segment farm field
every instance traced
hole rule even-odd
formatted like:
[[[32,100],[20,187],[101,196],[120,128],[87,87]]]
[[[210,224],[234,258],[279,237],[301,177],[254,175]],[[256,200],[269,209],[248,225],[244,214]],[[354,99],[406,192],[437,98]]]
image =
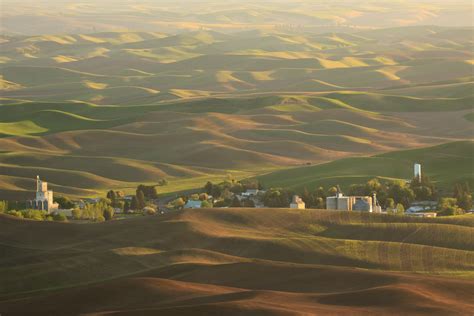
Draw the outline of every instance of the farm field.
[[[75,197],[98,195],[111,188],[127,190],[139,183],[153,184],[166,177],[170,183],[163,193],[193,188],[204,179],[221,179],[230,174],[238,178],[258,176],[272,171],[310,164],[314,165],[344,158],[358,157],[461,141],[472,140],[473,73],[471,27],[411,26],[404,27],[336,32],[297,32],[287,29],[264,29],[257,31],[224,32],[215,30],[183,31],[175,33],[147,32],[104,32],[50,36],[10,35],[2,37],[0,129],[0,193],[22,199],[30,194],[34,178],[38,173],[50,182],[54,191]],[[386,176],[401,178],[405,175],[397,172]]]
[[[471,206],[474,183],[474,51],[473,2],[468,0],[225,0],[80,0],[0,1],[0,316],[21,315],[291,315],[471,315],[474,308],[474,217]],[[338,190],[363,197],[347,197],[347,209],[372,210],[376,213],[311,209],[342,205],[325,201]]]
[[[472,238],[473,218],[469,215],[452,218],[426,219],[363,213],[314,210],[243,209],[209,209],[180,211],[161,216],[139,218],[102,224],[75,224],[18,220],[7,216],[0,216],[1,252],[7,255],[0,258],[0,310],[12,315],[21,315],[34,308],[36,315],[106,313],[136,315],[145,313],[162,315],[204,313],[225,314],[251,313],[293,315],[295,311],[329,313],[372,313],[465,314],[472,310],[474,297],[472,275],[474,260],[474,244]]]
[[[339,185],[344,189],[355,183],[363,183],[373,178],[378,178],[384,180],[411,180],[413,173],[411,166],[416,163],[422,163],[424,174],[431,178],[438,187],[445,192],[450,192],[454,184],[460,182],[467,182],[470,186],[474,186],[474,172],[472,155],[474,151],[474,144],[471,140],[462,142],[454,142],[427,148],[398,151],[367,157],[347,158],[313,166],[307,166],[275,171],[257,178],[268,187],[281,187],[299,190],[305,188],[312,189],[322,186],[328,187]]]

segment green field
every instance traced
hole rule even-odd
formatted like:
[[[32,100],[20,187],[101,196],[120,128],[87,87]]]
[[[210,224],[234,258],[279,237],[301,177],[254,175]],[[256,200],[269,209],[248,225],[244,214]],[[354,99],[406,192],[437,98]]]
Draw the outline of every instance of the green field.
[[[430,177],[439,188],[450,192],[454,184],[460,182],[468,182],[470,186],[474,185],[474,172],[472,155],[474,151],[474,144],[471,140],[462,142],[455,142],[426,148],[393,152],[369,157],[346,158],[323,164],[296,168],[273,172],[257,178],[264,184],[271,187],[283,187],[302,190],[304,188],[312,189],[321,186],[332,186],[339,185],[346,190],[352,184],[361,184],[372,178],[376,178],[388,180],[410,180],[413,176],[413,164],[421,163],[424,174]]]

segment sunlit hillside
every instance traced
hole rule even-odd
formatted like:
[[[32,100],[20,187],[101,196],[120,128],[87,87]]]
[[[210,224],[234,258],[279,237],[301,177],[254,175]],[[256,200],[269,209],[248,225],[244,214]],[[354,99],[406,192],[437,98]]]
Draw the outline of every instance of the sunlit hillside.
[[[22,199],[30,193],[33,178],[39,173],[48,179],[56,191],[73,196],[91,196],[111,188],[133,188],[138,182],[153,183],[163,178],[172,180],[166,192],[200,186],[208,178],[221,179],[230,173],[239,178],[257,175],[278,169],[311,163],[315,164],[353,156],[365,156],[396,150],[426,146],[472,138],[473,65],[471,28],[456,28],[432,26],[353,31],[343,33],[282,30],[241,31],[232,33],[201,30],[174,34],[158,32],[115,32],[62,35],[3,36],[1,59],[2,103],[0,110],[0,189]]]

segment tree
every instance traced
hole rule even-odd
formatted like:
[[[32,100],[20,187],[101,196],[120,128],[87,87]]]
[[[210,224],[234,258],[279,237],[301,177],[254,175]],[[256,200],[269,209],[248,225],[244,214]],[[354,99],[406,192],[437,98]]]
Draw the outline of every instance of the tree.
[[[159,187],[160,186],[165,186],[169,184],[167,183],[169,183],[167,179],[163,178],[164,179],[160,179],[158,182]]]
[[[435,185],[433,184],[428,176],[422,175],[421,178],[417,177],[413,178],[410,184],[410,188],[411,188],[415,195],[415,199],[419,201],[422,201],[431,200],[435,199],[437,195],[437,191]]]
[[[305,202],[307,208],[313,208],[315,203],[314,202],[314,195],[310,194],[306,187],[305,187],[302,194],[301,195],[302,200]]]
[[[143,191],[139,190],[137,190],[136,197],[137,204],[137,208],[138,210],[142,210],[146,205],[145,197]]]
[[[376,178],[369,180],[366,184],[366,189],[367,195],[371,195],[371,194],[380,192],[382,189],[382,185],[377,178]]]
[[[289,198],[291,194],[287,191],[280,188],[271,188],[270,190],[266,191],[266,192],[263,198],[264,205],[268,207],[289,207],[290,202],[290,198]]]
[[[251,199],[247,199],[243,201],[242,206],[248,208],[255,208],[255,202]]]
[[[158,192],[156,188],[156,186],[150,186],[140,185],[137,187],[136,194],[138,197],[138,192],[141,191],[146,198],[149,199],[157,199],[158,197]]]
[[[233,195],[231,191],[227,188],[225,188],[222,192],[221,196],[224,200],[229,199],[229,200],[232,199]]]
[[[74,202],[72,202],[69,198],[61,196],[57,196],[59,197],[54,197],[54,202],[58,203],[60,208],[63,209],[71,209],[75,207]]]
[[[462,209],[457,205],[457,201],[456,198],[441,198],[438,204],[438,214],[440,215],[447,216],[456,215],[460,215],[464,213]]]
[[[82,213],[83,213],[81,209],[77,208],[76,208],[72,210],[72,215],[74,219],[78,220],[82,218]]]
[[[223,191],[223,187],[219,185],[214,185],[212,186],[212,190],[211,194],[214,198],[218,198],[221,197]]]
[[[413,200],[415,199],[415,195],[413,191],[407,186],[405,182],[401,181],[394,181],[390,186],[388,191],[388,195],[392,198],[393,198],[396,204],[400,203],[406,208],[408,208]]]
[[[0,201],[0,213],[6,213],[8,210],[8,202],[6,201]]]
[[[324,187],[320,187],[315,190],[313,200],[314,198],[314,208],[319,209],[325,209],[326,207],[326,201],[327,195],[325,190]]]
[[[112,205],[112,200],[111,200],[107,198],[101,198],[97,204],[106,205]]]
[[[233,183],[231,188],[230,189],[231,192],[235,194],[242,194],[240,193],[244,192],[244,188],[242,184],[238,182],[237,183]]]
[[[229,206],[234,207],[240,207],[242,206],[240,200],[236,197],[238,196],[235,196],[232,201],[231,205]]]
[[[104,219],[108,221],[113,219],[115,212],[114,208],[109,206],[110,207],[105,208],[104,213],[103,211],[103,215]]]
[[[313,206],[317,209],[324,209],[326,208],[326,204],[325,199],[321,198],[322,197],[317,197],[315,200],[315,206]]]
[[[387,198],[385,203],[385,207],[387,210],[391,210],[395,209],[395,202],[393,198]]]
[[[353,184],[349,186],[349,195],[356,196],[363,196],[367,195],[366,191],[366,186],[362,184]]]
[[[213,186],[212,182],[208,181],[205,185],[204,187],[204,191],[208,194],[213,194]]]
[[[156,211],[153,207],[150,207],[148,206],[144,208],[144,214],[152,216],[150,215],[156,215],[157,212]]]
[[[185,205],[186,203],[183,197],[179,197],[170,203],[170,205],[176,209],[182,209]]]
[[[396,206],[396,213],[399,214],[404,214],[405,210],[405,206],[404,208],[403,204],[399,203]]]
[[[132,210],[137,210],[139,209],[139,205],[138,200],[136,196],[133,196],[131,201],[130,208]]]
[[[53,220],[56,221],[65,222],[67,221],[67,217],[63,214],[61,213],[59,214],[54,214],[53,216]]]
[[[328,195],[331,196],[335,196],[338,191],[338,189],[337,188],[333,186],[334,187],[331,187],[328,191]]]
[[[115,191],[111,190],[109,192],[108,190],[106,197],[112,201],[112,204],[116,199],[117,197]]]
[[[130,203],[127,199],[124,203],[123,209],[124,211],[124,213],[128,213],[130,211],[131,207]],[[132,199],[133,201],[133,198]]]
[[[119,201],[117,201],[115,207],[116,208],[120,209],[120,210],[124,211],[125,205],[126,202],[121,200]]]
[[[213,207],[212,203],[208,202],[210,201],[204,200],[201,205],[202,208],[211,208]]]
[[[473,205],[473,200],[471,191],[468,183],[463,184],[456,184],[454,188],[454,197],[457,201],[457,205],[462,209],[465,211],[468,211],[472,209]]]

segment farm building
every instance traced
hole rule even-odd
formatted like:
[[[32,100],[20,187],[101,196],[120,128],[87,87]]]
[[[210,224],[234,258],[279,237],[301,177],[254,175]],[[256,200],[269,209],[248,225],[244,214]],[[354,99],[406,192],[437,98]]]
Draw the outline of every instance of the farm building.
[[[376,212],[379,213],[381,212],[381,207],[377,203],[376,194],[372,197],[368,196],[345,196],[339,189],[335,196],[327,197],[326,200],[326,209],[331,210],[356,211]]]
[[[185,209],[196,209],[201,208],[202,204],[202,201],[198,200],[197,201],[193,200],[188,200],[188,201],[184,206]]]
[[[59,207],[58,203],[54,203],[53,195],[53,191],[48,189],[48,183],[41,180],[39,176],[37,176],[36,181],[36,194],[35,199],[27,202],[31,208],[41,210],[48,211],[46,212],[51,213],[58,209]]]
[[[295,209],[305,209],[305,203],[298,195],[294,195],[292,201],[290,205],[290,208]]]

